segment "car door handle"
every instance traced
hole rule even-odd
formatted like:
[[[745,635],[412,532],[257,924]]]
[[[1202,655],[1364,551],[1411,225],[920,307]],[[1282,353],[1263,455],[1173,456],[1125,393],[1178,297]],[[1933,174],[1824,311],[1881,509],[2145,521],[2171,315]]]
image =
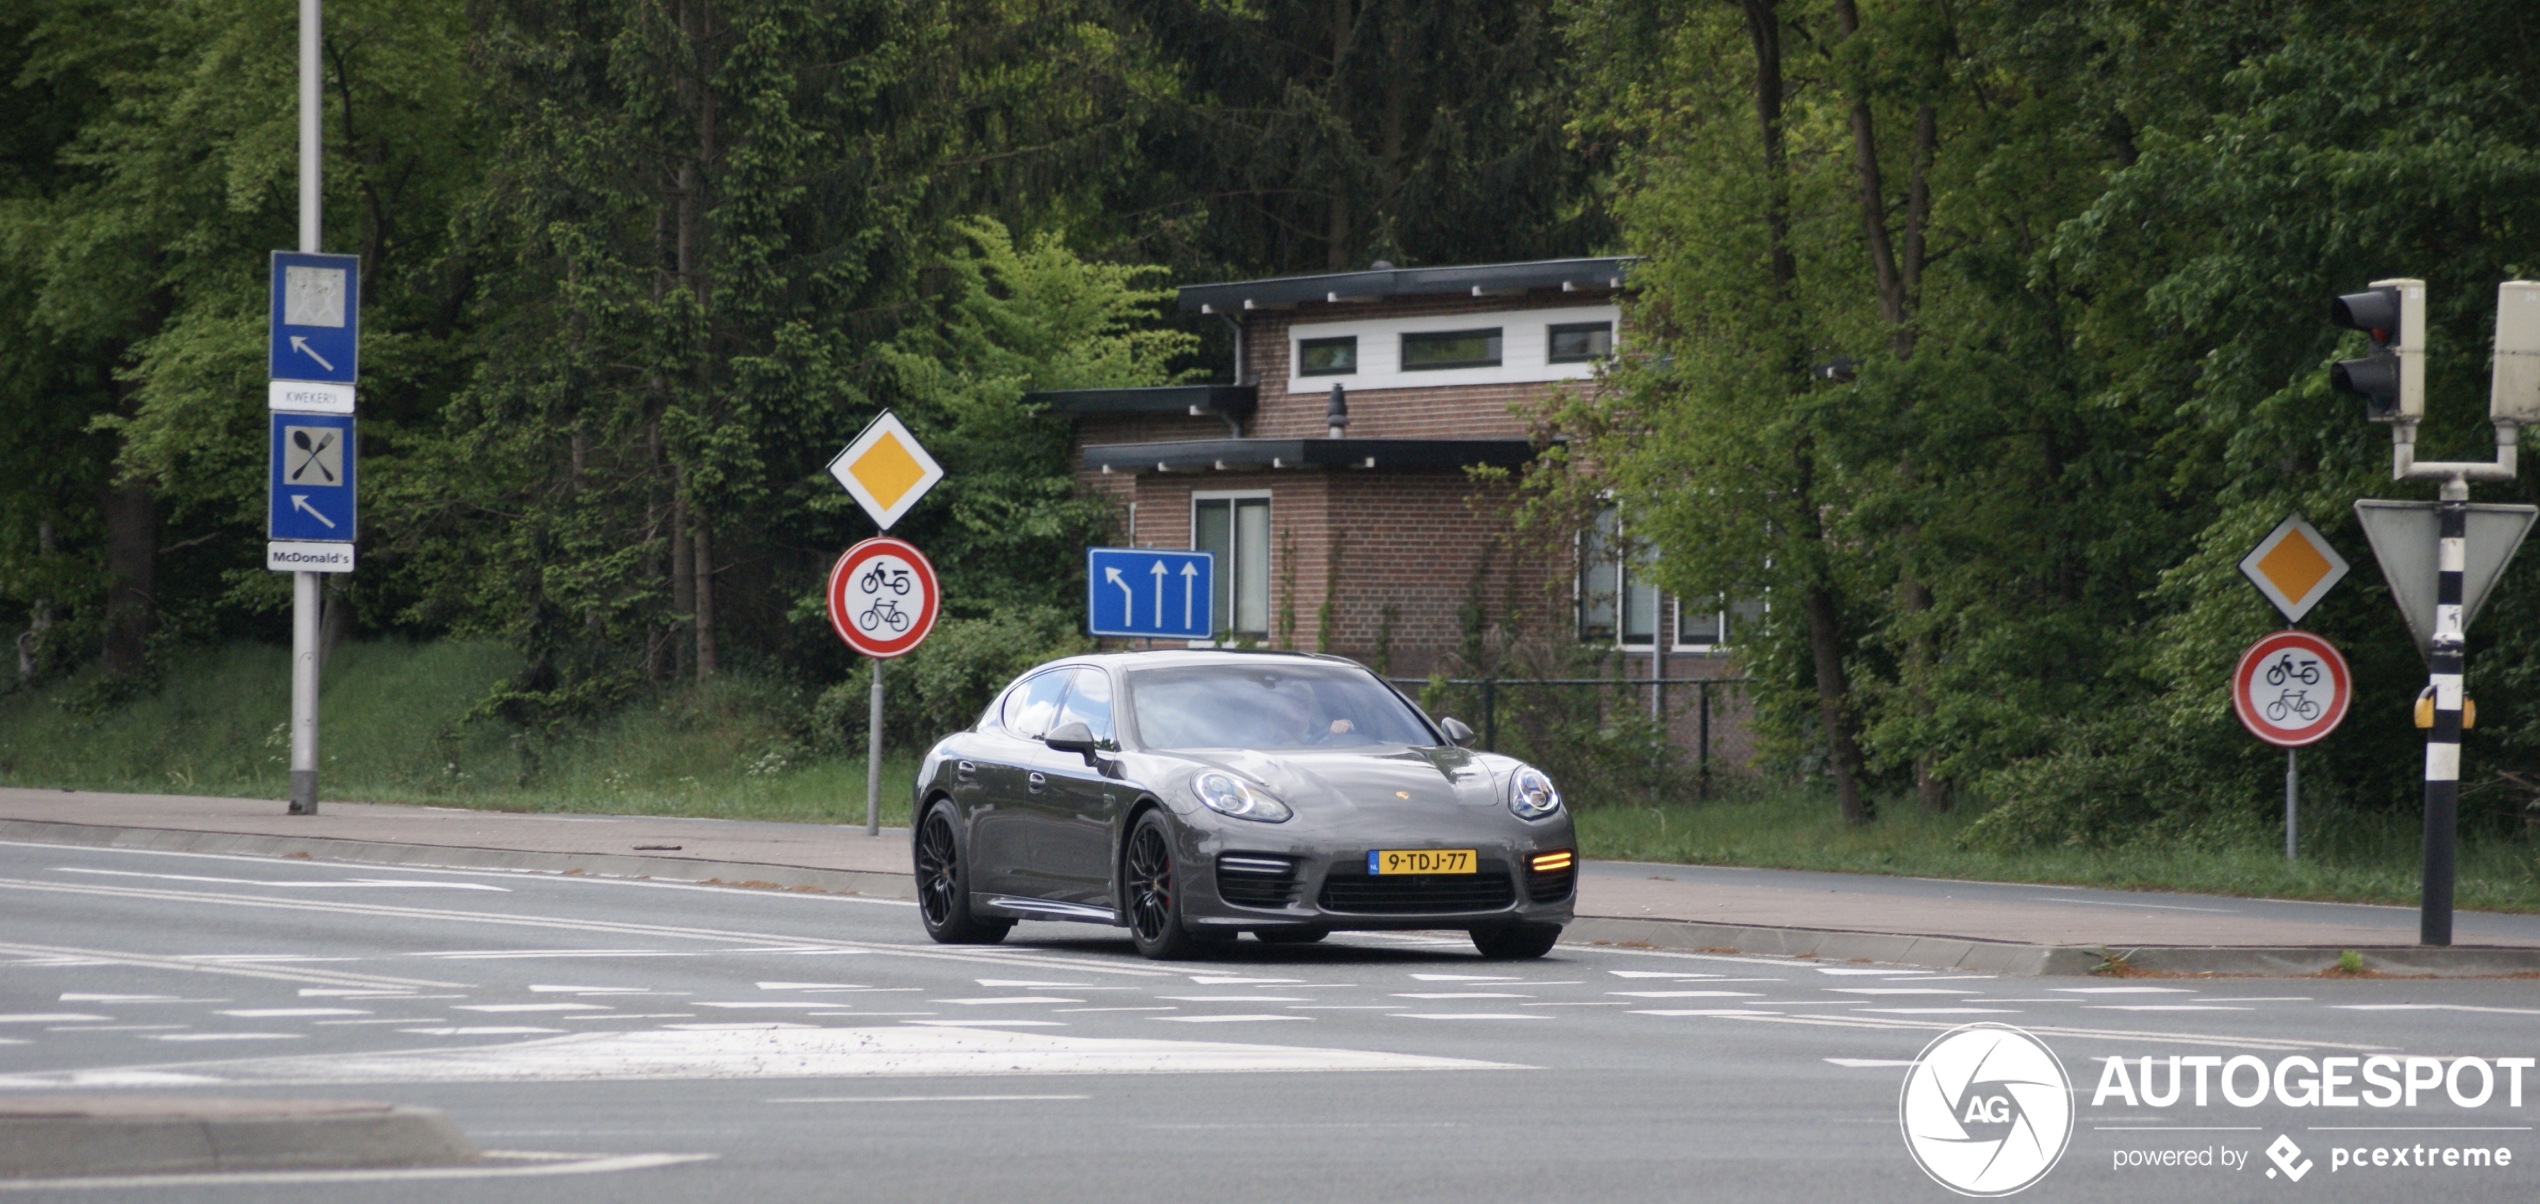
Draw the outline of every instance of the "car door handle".
[[[1045,775],[1036,771],[1028,774],[1027,778],[1030,792],[1039,793],[1045,785],[1047,780]]]
[[[976,770],[975,763],[964,760],[956,762],[956,769],[957,777],[962,780],[969,780],[974,777]]]

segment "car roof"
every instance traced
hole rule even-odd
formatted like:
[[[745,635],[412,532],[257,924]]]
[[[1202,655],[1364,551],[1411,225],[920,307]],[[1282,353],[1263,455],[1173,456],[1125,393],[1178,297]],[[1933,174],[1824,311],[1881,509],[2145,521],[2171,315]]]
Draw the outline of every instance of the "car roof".
[[[1265,660],[1285,660],[1366,669],[1365,665],[1352,659],[1334,654],[1252,648],[1182,649],[1166,649],[1110,651],[1085,654],[1065,659],[1070,663],[1098,664],[1117,669],[1225,664],[1258,664]]]

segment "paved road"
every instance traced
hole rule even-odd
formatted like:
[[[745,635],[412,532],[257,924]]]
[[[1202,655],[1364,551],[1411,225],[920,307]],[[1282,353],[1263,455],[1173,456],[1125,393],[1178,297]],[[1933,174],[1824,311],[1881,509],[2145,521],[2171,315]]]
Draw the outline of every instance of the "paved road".
[[[2540,1181],[2540,1072],[2528,1072],[2523,1098],[2465,1110],[2431,1087],[2413,1109],[2093,1105],[2105,1057],[2139,1057],[2531,1056],[2540,1052],[2540,986],[2528,981],[2116,980],[1999,979],[1866,965],[1565,946],[1540,963],[1484,963],[1458,934],[1341,937],[1304,950],[1252,945],[1206,963],[1149,964],[1101,929],[1035,924],[995,949],[927,945],[904,903],[599,879],[8,844],[0,852],[0,1094],[90,1091],[385,1099],[444,1108],[487,1149],[658,1157],[633,1169],[491,1176],[464,1185],[376,1176],[335,1182],[4,1191],[0,1199],[377,1200],[961,1200],[1496,1201],[1954,1199],[1915,1167],[1898,1132],[1897,1097],[1908,1064],[1935,1034],[1969,1021],[2014,1023],[2044,1038],[2076,1081],[2079,1120],[2063,1161],[2024,1199],[2531,1199]],[[2429,1145],[2512,1149],[2507,1169],[2330,1169],[2332,1148]],[[2254,1166],[2115,1170],[2119,1152],[2214,1150]],[[2298,1185],[2266,1179],[2265,1146],[2283,1134],[2315,1164]]]

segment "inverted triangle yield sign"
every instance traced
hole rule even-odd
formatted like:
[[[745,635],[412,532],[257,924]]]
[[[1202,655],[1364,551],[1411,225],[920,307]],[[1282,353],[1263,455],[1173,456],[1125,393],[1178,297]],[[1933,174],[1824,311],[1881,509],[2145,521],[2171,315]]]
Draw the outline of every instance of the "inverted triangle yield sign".
[[[2438,522],[2435,503],[2359,499],[2354,507],[2393,595],[2423,655],[2430,652],[2436,605]],[[2528,505],[2473,504],[2468,507],[2461,621],[2464,632],[2474,620],[2484,599],[2540,515],[2540,509]]]

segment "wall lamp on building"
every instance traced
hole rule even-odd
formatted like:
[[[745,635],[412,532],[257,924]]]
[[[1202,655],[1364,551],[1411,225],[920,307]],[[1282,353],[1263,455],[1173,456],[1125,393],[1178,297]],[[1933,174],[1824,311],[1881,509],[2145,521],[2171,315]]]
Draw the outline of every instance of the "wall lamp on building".
[[[1326,414],[1327,438],[1341,439],[1350,422],[1344,386],[1335,381],[1329,395]]]

